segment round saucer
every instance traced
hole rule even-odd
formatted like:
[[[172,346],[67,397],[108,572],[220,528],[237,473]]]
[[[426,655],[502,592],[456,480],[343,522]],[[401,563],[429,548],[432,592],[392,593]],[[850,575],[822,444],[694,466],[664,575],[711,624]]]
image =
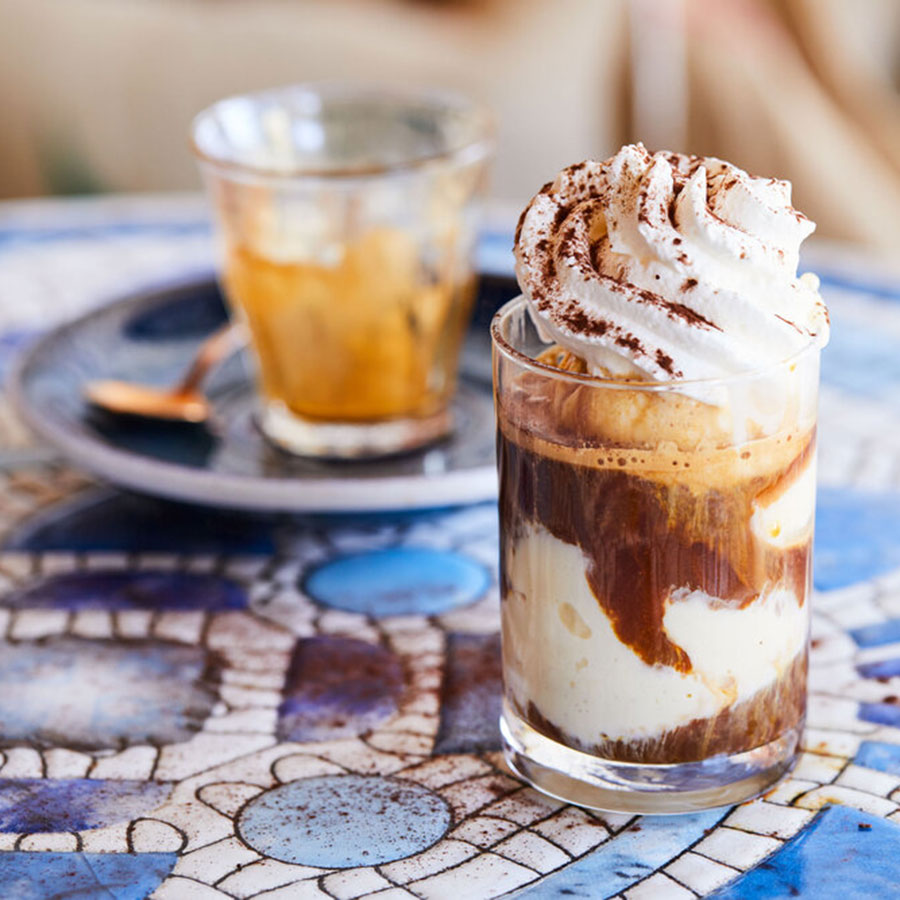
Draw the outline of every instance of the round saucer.
[[[247,361],[240,353],[223,364],[205,384],[215,413],[208,426],[161,423],[114,416],[93,410],[83,399],[83,385],[90,380],[111,378],[157,385],[171,385],[189,362],[199,342],[223,322],[227,312],[213,277],[133,294],[48,333],[32,347],[13,372],[10,388],[17,406],[30,427],[78,465],[117,485],[168,498],[222,507],[289,512],[337,512],[435,508],[489,500],[496,496],[489,337],[485,325],[494,309],[517,292],[511,278],[490,276],[483,278],[475,314],[462,354],[460,385],[453,407],[455,429],[449,437],[416,453],[369,461],[324,461],[295,457],[269,444],[255,424],[253,388]]]

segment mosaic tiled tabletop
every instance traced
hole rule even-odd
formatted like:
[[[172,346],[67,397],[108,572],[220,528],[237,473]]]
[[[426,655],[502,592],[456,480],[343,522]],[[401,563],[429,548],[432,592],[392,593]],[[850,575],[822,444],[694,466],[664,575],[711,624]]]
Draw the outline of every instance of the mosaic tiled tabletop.
[[[239,514],[167,503],[99,485],[32,440],[5,404],[0,409],[0,898],[337,898],[623,897],[636,898],[881,897],[900,895],[900,352],[900,276],[831,250],[816,257],[833,314],[834,338],[824,360],[810,710],[802,757],[792,775],[761,799],[736,807],[680,817],[640,817],[586,812],[543,797],[507,774],[498,751],[499,674],[496,516],[491,504],[428,513],[304,518]],[[0,205],[0,369],[33,333],[130,288],[210,269],[211,248],[201,204],[192,198]],[[486,267],[504,267],[510,237],[491,231],[482,243]]]

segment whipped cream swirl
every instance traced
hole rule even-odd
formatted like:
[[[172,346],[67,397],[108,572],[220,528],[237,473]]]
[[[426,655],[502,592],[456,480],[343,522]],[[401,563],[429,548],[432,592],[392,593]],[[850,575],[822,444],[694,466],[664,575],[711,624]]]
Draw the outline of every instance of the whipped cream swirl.
[[[754,177],[724,161],[663,152],[652,154],[638,144],[626,146],[606,162],[586,161],[563,170],[555,181],[544,186],[524,211],[515,236],[516,273],[541,336],[584,359],[592,373],[664,381],[722,377],[780,362],[813,342],[824,346],[828,337],[828,316],[814,275],[797,276],[799,246],[816,226],[792,207],[789,182]]]

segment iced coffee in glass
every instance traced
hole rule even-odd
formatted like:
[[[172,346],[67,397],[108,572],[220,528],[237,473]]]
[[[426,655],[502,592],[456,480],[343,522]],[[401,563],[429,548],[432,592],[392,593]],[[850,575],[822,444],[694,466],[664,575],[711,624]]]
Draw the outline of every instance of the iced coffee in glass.
[[[314,457],[359,458],[409,450],[445,435],[452,426],[450,404],[456,385],[458,353],[475,294],[474,250],[479,209],[492,147],[492,126],[487,111],[454,95],[332,85],[308,85],[225,99],[200,114],[193,124],[193,144],[211,196],[223,250],[222,283],[235,317],[246,324],[257,369],[260,427],[273,442],[293,452]]]
[[[540,191],[525,210],[516,237],[517,273],[523,295],[500,310],[492,325],[500,484],[501,566],[504,709],[501,725],[509,765],[541,790],[583,806],[645,813],[686,811],[742,801],[764,790],[792,766],[804,722],[815,483],[815,435],[819,351],[828,338],[828,319],[814,275],[796,276],[799,245],[815,226],[791,207],[788,183],[756,178],[720,160],[649,152],[634,144],[609,160],[571,166]]]

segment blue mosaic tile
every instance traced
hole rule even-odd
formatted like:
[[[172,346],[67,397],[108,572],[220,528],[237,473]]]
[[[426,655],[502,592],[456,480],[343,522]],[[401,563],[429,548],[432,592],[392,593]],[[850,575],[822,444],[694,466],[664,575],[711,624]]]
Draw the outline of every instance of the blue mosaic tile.
[[[171,786],[155,782],[120,780],[67,779],[0,779],[0,832],[25,833],[75,831],[88,830],[139,817],[164,803],[171,793]]]
[[[237,826],[241,839],[258,852],[284,862],[327,868],[346,868],[375,865],[407,857],[425,850],[445,835],[451,821],[450,809],[441,797],[425,787],[409,782],[376,776],[345,775],[309,778],[293,782],[263,793],[249,802],[240,815]]]
[[[4,549],[41,552],[58,550],[84,552],[90,551],[233,555],[270,555],[275,552],[277,520],[269,516],[174,503],[134,494],[105,490],[99,490],[47,509],[11,531],[4,543]]]
[[[412,547],[397,547],[336,558],[315,569],[305,578],[304,589],[316,601],[326,606],[373,616],[408,615],[436,615],[474,602],[481,597],[490,585],[490,576],[483,566],[457,553]]]
[[[636,823],[572,864],[513,895],[531,900],[549,900],[563,896],[577,898],[608,898],[620,893],[636,882],[645,878],[700,839],[721,820],[724,814],[722,810],[711,810],[705,812],[681,816],[665,816],[643,817]]]
[[[396,712],[404,684],[402,668],[398,659],[383,647],[348,638],[323,636],[301,640],[296,645],[285,682],[284,699],[279,708],[277,732],[280,740],[297,741],[319,741],[359,735],[371,730]]]
[[[847,900],[852,897],[884,898],[896,897],[900,880],[900,827],[891,822],[845,807],[827,807],[781,849],[733,882],[710,895],[718,900],[759,900],[763,898],[802,897],[811,900]]]
[[[176,853],[70,853],[48,852],[0,852],[0,882],[5,900],[128,900],[145,900],[170,874],[177,861]]]
[[[828,590],[845,587],[900,568],[900,494],[891,491],[871,492],[858,491],[847,488],[820,488],[817,495],[816,530],[816,545],[814,559],[814,582],[817,589]]]
[[[890,659],[856,665],[856,669],[859,675],[864,678],[875,679],[885,679],[900,676],[900,658]]]
[[[165,610],[197,610],[214,611],[244,609],[248,604],[244,589],[229,579],[205,574],[148,571],[130,572],[117,570],[109,571],[74,572],[48,578],[2,597],[0,605],[16,608],[85,610],[96,609],[111,611],[134,609]]]
[[[156,641],[119,643],[64,637],[35,642],[0,643],[0,744],[25,742],[84,749],[114,748],[133,743],[177,743],[189,739],[202,725],[217,700],[208,654],[202,648]]]
[[[900,619],[893,619],[850,630],[850,634],[859,647],[873,647],[900,642]]]
[[[861,703],[858,715],[859,720],[895,727],[900,727],[900,698],[893,697],[891,702],[883,702],[879,703],[869,702]]]
[[[866,740],[862,742],[854,758],[854,763],[875,770],[892,774],[900,775],[900,745],[883,742]]]
[[[843,317],[838,321],[834,321],[827,350],[822,357],[821,375],[823,384],[832,385],[842,390],[869,398],[893,401],[900,383],[900,356],[897,352],[896,338],[889,332],[875,330],[871,326]]]
[[[445,671],[441,694],[441,718],[433,752],[437,754],[474,753],[501,749],[501,740],[498,726],[502,700],[502,677],[499,633],[487,635],[476,635],[451,633],[448,637]]]

